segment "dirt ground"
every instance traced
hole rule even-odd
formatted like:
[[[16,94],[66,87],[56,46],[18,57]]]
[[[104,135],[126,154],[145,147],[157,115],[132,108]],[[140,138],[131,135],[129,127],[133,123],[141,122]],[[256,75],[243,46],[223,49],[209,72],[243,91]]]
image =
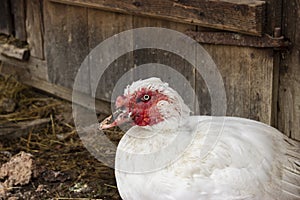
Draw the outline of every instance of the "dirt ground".
[[[67,102],[42,93],[19,83],[12,77],[8,77],[0,76],[0,199],[59,199],[63,200],[68,199],[120,199],[115,181],[114,170],[104,165],[92,156],[84,147],[74,127],[72,116],[71,104]],[[25,160],[19,162],[30,162],[30,167],[28,167],[27,180],[19,182],[12,178],[12,174],[18,175],[19,171],[17,172],[13,170],[18,170],[17,164],[13,164],[13,159],[21,155],[29,155]],[[117,144],[121,134],[117,130],[108,132],[108,136]],[[25,164],[19,163],[20,167],[24,169]],[[19,174],[20,178],[24,178],[24,174]]]

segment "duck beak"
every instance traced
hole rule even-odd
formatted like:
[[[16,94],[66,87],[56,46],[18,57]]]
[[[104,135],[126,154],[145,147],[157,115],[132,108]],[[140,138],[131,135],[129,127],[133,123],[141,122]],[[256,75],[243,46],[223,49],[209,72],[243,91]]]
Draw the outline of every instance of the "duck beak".
[[[131,121],[130,114],[122,107],[120,108],[119,108],[111,115],[106,118],[101,122],[99,127],[100,129],[101,130],[110,128],[121,125],[127,122]]]
[[[103,120],[100,124],[100,130],[106,129],[121,125],[123,124],[131,121],[131,115],[126,108],[127,103],[127,99],[126,97],[122,95],[117,98],[116,103],[117,110],[111,115]]]

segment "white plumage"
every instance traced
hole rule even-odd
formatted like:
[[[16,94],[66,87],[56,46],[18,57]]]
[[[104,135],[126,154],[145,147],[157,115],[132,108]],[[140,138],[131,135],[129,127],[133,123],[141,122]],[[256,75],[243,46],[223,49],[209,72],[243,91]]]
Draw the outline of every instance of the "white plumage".
[[[116,107],[121,106],[123,118],[126,113],[135,123],[137,113],[142,112],[139,106],[144,107],[148,104],[156,117],[155,109],[163,120],[150,125],[135,125],[127,131],[119,143],[116,158],[116,169],[115,173],[118,187],[121,197],[125,200],[249,200],[273,199],[277,200],[290,199],[300,199],[299,188],[294,184],[299,184],[300,176],[285,169],[284,165],[295,173],[297,167],[294,162],[290,163],[286,154],[290,148],[299,148],[298,143],[293,143],[294,147],[289,143],[285,141],[289,140],[275,129],[262,123],[242,118],[228,117],[189,116],[189,110],[178,93],[156,78],[152,78],[135,82],[125,90],[122,103]],[[135,99],[146,93],[153,95],[151,100],[142,102],[137,105]],[[156,94],[162,94],[168,98],[155,98]],[[128,109],[134,105],[137,107],[138,112]],[[292,179],[287,173],[292,174],[293,184],[286,183]],[[108,124],[101,124],[102,128],[110,128]],[[145,155],[138,160],[136,155]],[[163,153],[171,146],[168,153]]]

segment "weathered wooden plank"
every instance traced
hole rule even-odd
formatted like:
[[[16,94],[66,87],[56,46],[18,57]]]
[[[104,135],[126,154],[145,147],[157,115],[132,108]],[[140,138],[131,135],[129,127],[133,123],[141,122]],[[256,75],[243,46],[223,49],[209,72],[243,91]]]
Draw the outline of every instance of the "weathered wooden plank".
[[[88,96],[87,94],[79,92],[77,94],[77,101],[74,102],[74,100],[72,97],[73,92],[72,89],[67,88],[44,81],[35,79],[29,79],[22,81],[26,84],[44,91],[54,95],[57,97],[61,98],[74,103],[82,106],[85,108],[91,109],[95,108],[96,111],[100,113],[106,114],[110,114],[111,113],[110,104],[107,102],[95,99]],[[81,103],[84,102],[84,104]]]
[[[249,71],[246,65],[245,67],[242,63],[245,62],[241,56],[236,52],[243,53],[236,47],[224,46],[206,45],[202,45],[208,52],[212,57],[217,66],[219,71],[221,74],[223,79],[226,92],[227,104],[227,111],[226,115],[231,116],[236,116],[249,118],[250,104]],[[198,87],[196,91],[199,91]],[[211,114],[210,112],[207,114]]]
[[[283,33],[286,37],[290,39],[293,45],[291,49],[282,56],[281,64],[280,69],[279,92],[279,105],[278,118],[278,128],[282,131],[287,135],[299,141],[300,139],[300,73],[300,9],[300,2],[297,0],[283,0]]]
[[[26,13],[25,4],[25,0],[11,0],[11,4],[14,21],[14,27],[15,37],[20,40],[25,41],[27,40],[26,25],[25,20],[26,22],[26,16],[25,11]]]
[[[274,0],[266,0],[267,6],[266,21],[265,32],[270,35],[272,35],[275,37],[280,37],[281,35],[281,30],[277,30],[282,27],[282,1]],[[279,76],[279,72],[280,62],[281,52],[277,51],[274,51],[273,73],[273,87],[272,108],[272,126],[278,127],[278,104]]]
[[[64,99],[68,101],[73,102],[72,95],[73,93],[72,89],[71,89],[54,84],[51,83],[46,80],[43,80],[37,77],[33,77],[31,72],[25,67],[21,67],[17,64],[9,64],[5,61],[4,63],[1,63],[0,74],[11,75],[17,78],[21,82],[28,85],[53,95],[59,98]],[[105,114],[111,114],[110,103],[108,102],[102,101],[92,98],[88,94],[78,92],[76,101],[73,103],[75,103],[89,109],[93,109],[95,105],[95,110],[100,113]],[[1,55],[0,60],[2,60]],[[81,103],[84,102],[84,104]]]
[[[156,49],[142,49],[134,51],[134,65],[136,66],[136,70],[134,74],[134,80],[137,80],[155,76],[160,78],[164,81],[169,83],[183,98],[185,102],[195,114],[199,112],[199,105],[195,105],[195,99],[191,98],[193,97],[191,93],[195,86],[195,68],[187,61],[179,55],[167,51]],[[171,29],[177,31],[184,33],[187,29],[195,30],[196,26],[186,24],[176,23],[165,20],[134,16],[133,22],[134,28],[149,27],[158,27]],[[195,46],[190,45],[191,52],[195,53]],[[186,80],[186,84],[180,80],[180,76],[183,76]],[[162,41],[167,45],[169,43],[173,43],[177,41]],[[137,37],[138,36],[134,35],[134,45],[135,45]],[[143,41],[142,40],[141,36],[138,37],[139,41]],[[159,38],[155,38],[156,42],[161,40]],[[150,63],[157,63],[163,65],[156,65]],[[146,32],[145,38],[149,38]],[[140,68],[139,68],[141,64],[145,66]],[[172,68],[173,70],[166,68],[168,67]],[[143,64],[150,64],[151,65],[145,65]],[[177,48],[181,48],[178,45]]]
[[[279,51],[274,51],[273,54],[274,52],[273,71],[273,78],[272,89],[273,87],[272,96],[272,104],[271,121],[271,126],[278,128],[278,107],[279,83],[279,71],[281,52]]]
[[[10,4],[9,0],[4,0],[0,1],[0,33],[3,33],[8,35],[12,34],[13,28],[11,11]]]
[[[27,41],[29,44],[31,51],[31,56],[42,59],[44,59],[44,31],[43,24],[42,11],[42,7],[41,0],[29,0],[31,1],[26,1],[26,25]]]
[[[87,55],[89,50],[88,43],[88,14],[86,8],[71,6],[60,4],[54,4],[48,1],[44,1],[45,29],[45,51],[48,65],[48,69],[50,82],[62,86],[69,88],[73,88],[74,81],[79,68]],[[90,90],[89,71],[84,72],[84,81],[80,87],[79,91],[90,94]]]
[[[207,44],[223,45],[242,46],[246,47],[267,48],[271,48],[282,49],[286,48],[290,45],[289,41],[282,36],[277,37],[273,37],[269,35],[265,35],[260,37],[256,36],[252,36],[235,33],[225,32],[209,32],[205,31],[201,32],[197,31],[187,31],[186,34],[196,40],[197,42]]]
[[[101,9],[116,12],[153,17],[158,18],[166,19],[177,22],[181,22],[208,27],[239,32],[254,35],[261,35],[263,32],[265,17],[265,12],[266,10],[264,1],[257,1],[253,2],[245,1],[237,3],[237,2],[222,1],[190,0],[181,1],[175,0],[141,0],[137,1],[125,0],[122,1],[118,0],[105,1],[105,0],[52,0],[50,1],[73,5],[77,5]]]
[[[249,83],[250,87],[250,118],[271,125],[272,121],[272,108],[273,100],[272,102],[273,94],[273,82],[274,78],[273,67],[274,57],[273,50],[266,50],[250,49],[248,50],[243,50],[248,57],[248,63],[244,63],[246,67],[249,67],[250,81]]]
[[[25,61],[29,59],[30,53],[29,49],[27,47],[21,48],[16,47],[15,45],[7,44],[0,44],[0,53],[3,55],[20,60],[24,60]]]
[[[281,27],[282,23],[282,1],[274,0],[265,0],[265,1],[267,5],[266,19],[265,26],[265,32],[273,36],[275,27]]]
[[[4,69],[7,73],[8,72],[10,71],[11,74],[15,74],[13,73],[17,71],[16,70],[18,67],[21,71],[25,71],[27,73],[19,73],[20,76],[26,78],[26,76],[31,77],[29,78],[34,78],[47,81],[49,80],[48,77],[47,65],[46,61],[42,60],[32,57],[30,57],[28,61],[24,62],[19,60],[6,57],[7,56],[0,55],[0,60],[6,63],[13,65],[10,67],[6,67],[6,70],[2,65],[2,70],[0,67],[0,71],[3,72]],[[12,67],[13,66],[18,66],[16,67]]]
[[[273,66],[273,58],[270,49],[269,51],[243,47],[211,45],[203,45],[210,54],[215,62],[223,78],[227,97],[227,115],[243,117],[257,120],[269,124],[271,123],[272,97]]]
[[[103,41],[114,35],[126,30],[132,29],[132,16],[118,13],[107,12],[94,9],[88,9],[88,19],[89,29],[88,36],[89,40],[88,42],[90,51],[92,50]],[[100,99],[108,101],[112,101],[111,96],[118,80],[128,71],[133,67],[133,56],[132,52],[128,52],[128,53],[118,58],[113,62],[112,62],[104,73],[99,82],[97,84],[96,82],[99,77],[95,77],[95,73],[93,73],[91,69],[90,78],[92,85],[98,86],[97,89],[93,88],[96,92],[95,96]],[[106,58],[110,58],[114,55],[115,49],[108,47],[106,52],[102,52]],[[94,58],[90,58],[90,63],[97,62],[98,57]],[[126,41],[119,41],[120,49]],[[101,67],[106,67],[104,66],[98,66]]]

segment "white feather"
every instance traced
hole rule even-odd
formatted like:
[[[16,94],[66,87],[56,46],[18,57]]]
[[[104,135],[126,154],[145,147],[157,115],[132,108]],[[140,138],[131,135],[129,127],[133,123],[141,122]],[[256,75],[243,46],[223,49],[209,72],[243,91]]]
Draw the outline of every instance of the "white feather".
[[[287,162],[285,154],[287,147],[282,134],[275,129],[262,123],[246,119],[229,117],[188,116],[189,110],[178,93],[173,90],[156,78],[152,78],[135,82],[125,90],[125,95],[129,95],[145,87],[153,90],[157,90],[171,98],[172,102],[159,102],[160,112],[165,115],[165,120],[157,125],[142,127],[134,126],[126,133],[119,143],[116,158],[116,180],[121,197],[125,200],[218,200],[246,199],[250,200],[271,199],[280,200],[286,198],[282,188],[283,164]],[[156,153],[173,144],[177,137],[182,136],[182,140],[192,141],[182,152],[176,152],[181,149],[180,143],[172,149],[174,155],[178,155],[175,161],[157,170],[151,172],[135,174],[117,170],[127,168],[133,170],[142,165],[149,166],[159,162],[161,158],[147,157],[140,163],[136,163],[134,157],[136,155]],[[299,194],[293,194],[295,199],[299,199]],[[128,152],[125,158],[123,152]],[[162,158],[168,160],[167,156]]]

